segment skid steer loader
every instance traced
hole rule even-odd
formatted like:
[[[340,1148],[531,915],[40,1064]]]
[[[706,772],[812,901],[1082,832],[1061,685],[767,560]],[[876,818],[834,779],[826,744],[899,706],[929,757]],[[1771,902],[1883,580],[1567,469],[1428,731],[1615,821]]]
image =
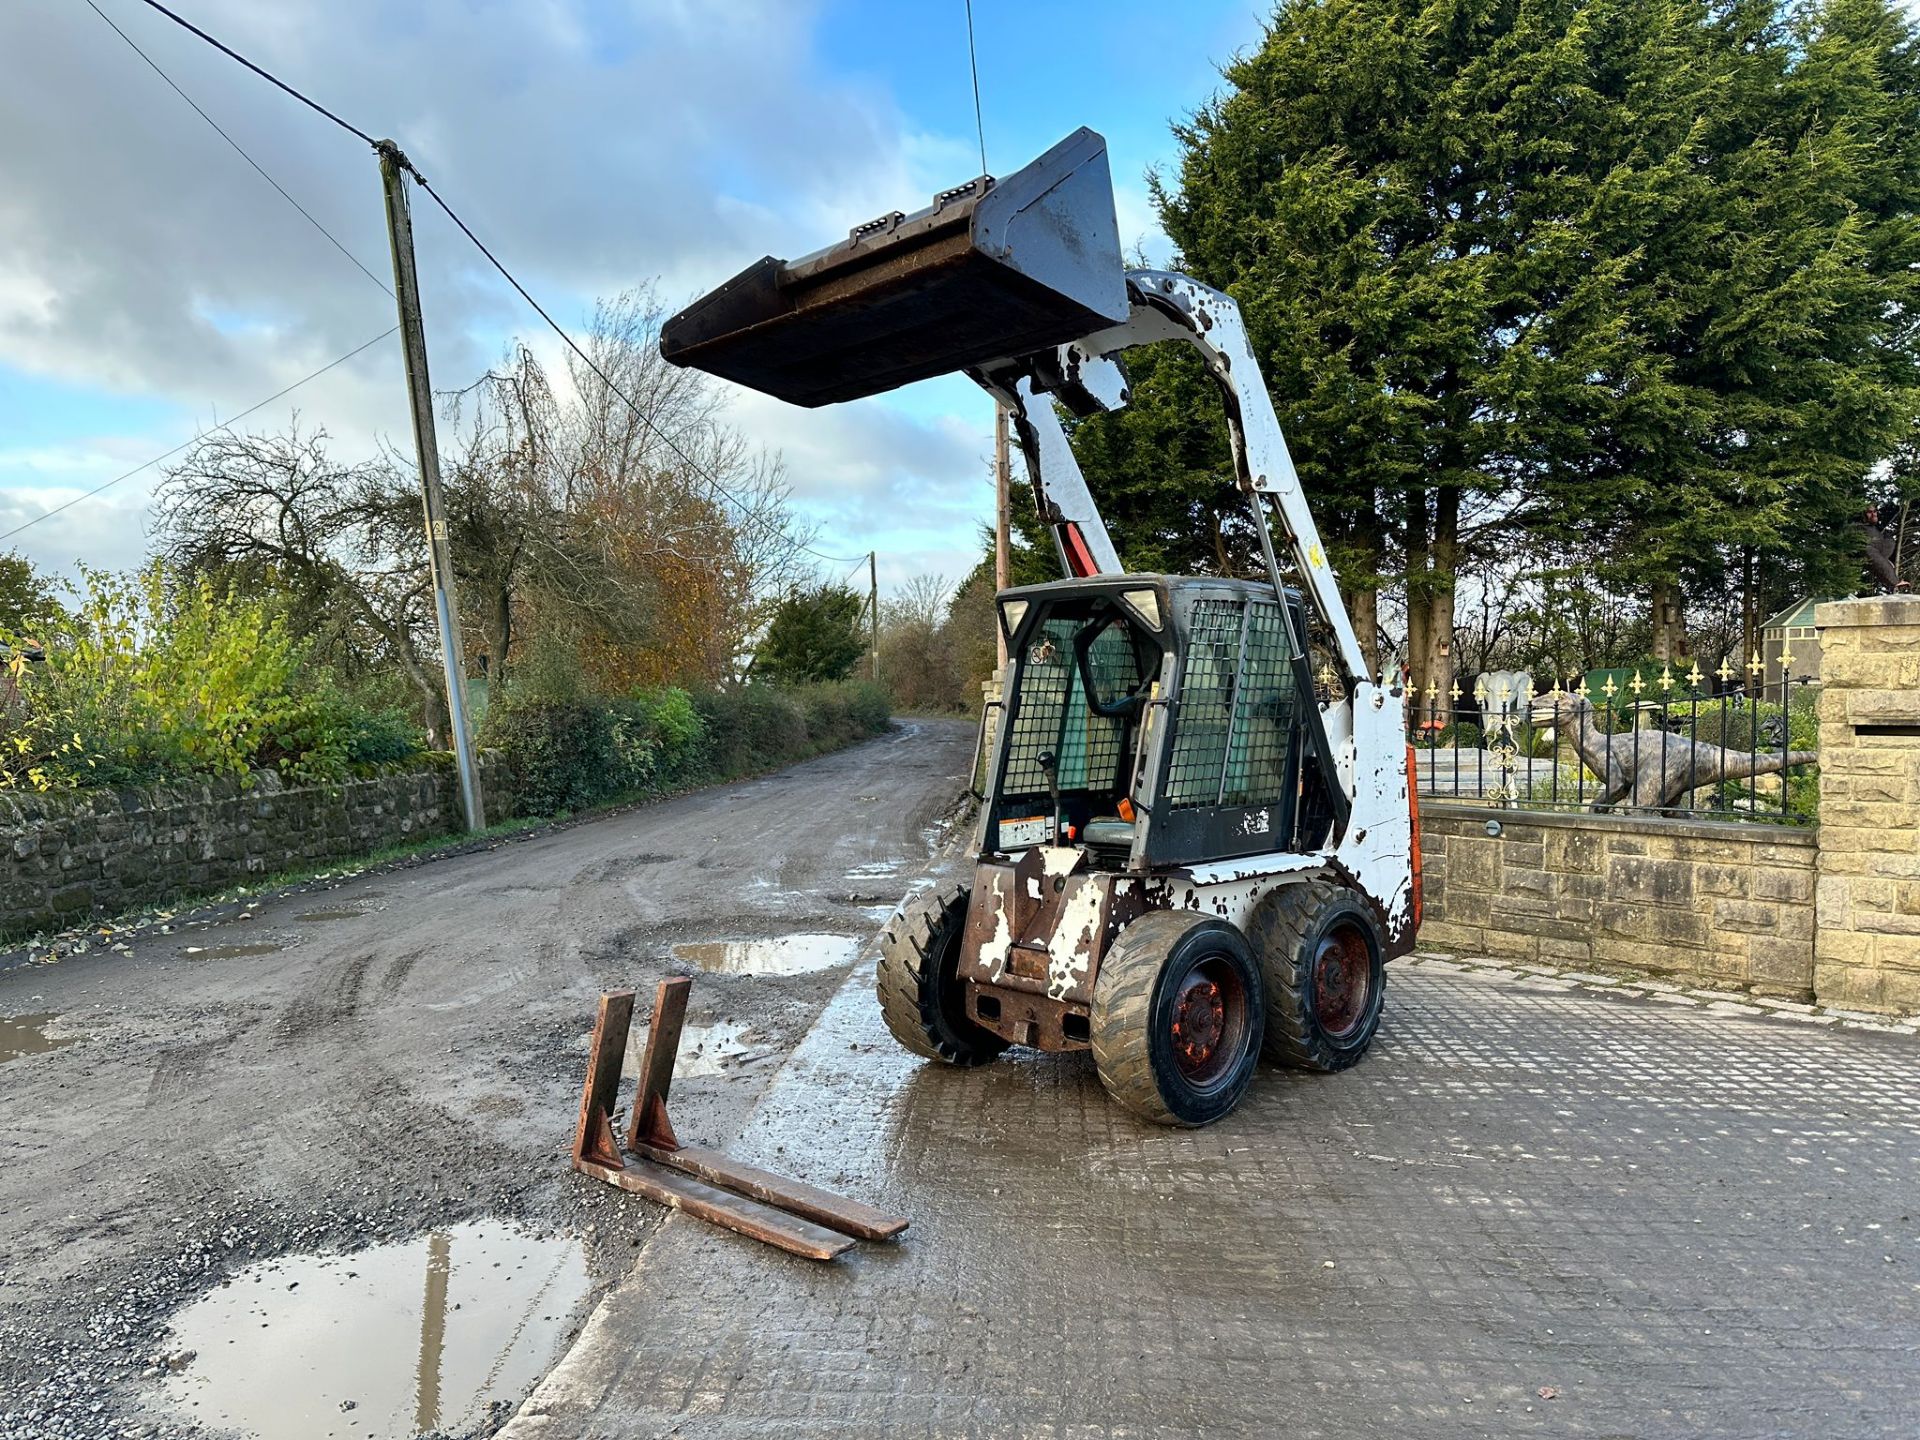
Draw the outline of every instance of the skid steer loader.
[[[673,318],[662,330],[663,355],[804,406],[845,401],[939,374],[962,370],[1010,410],[1040,515],[1051,529],[1068,579],[1004,591],[996,599],[1010,654],[985,772],[972,877],[907,899],[885,929],[877,984],[886,1024],[907,1050],[958,1066],[982,1064],[1012,1045],[1090,1051],[1112,1098],[1150,1122],[1197,1127],[1226,1115],[1242,1098],[1259,1056],[1328,1072],[1354,1064],[1371,1045],[1382,1011],[1385,961],[1411,949],[1420,912],[1417,842],[1400,680],[1368,673],[1233,298],[1182,275],[1123,266],[1104,140],[1082,128],[1016,174],[948,189],[916,214],[891,213],[854,228],[843,242],[792,263],[766,258]],[[1055,409],[1085,416],[1127,402],[1121,351],[1167,339],[1196,346],[1224,397],[1236,467],[1264,556],[1265,581],[1124,573]],[[1318,691],[1309,648],[1317,639],[1326,652]],[[1290,566],[1284,570],[1272,536],[1275,516]]]

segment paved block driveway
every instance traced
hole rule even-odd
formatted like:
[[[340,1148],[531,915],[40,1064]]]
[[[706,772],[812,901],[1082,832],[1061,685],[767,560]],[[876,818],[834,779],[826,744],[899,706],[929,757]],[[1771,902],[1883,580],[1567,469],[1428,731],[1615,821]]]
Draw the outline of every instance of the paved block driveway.
[[[911,1214],[906,1242],[823,1267],[792,1260],[676,1216],[601,1310],[572,1357],[525,1408],[511,1435],[912,1436],[1916,1436],[1920,1424],[1920,1041],[1575,990],[1568,981],[1394,965],[1383,1036],[1367,1063],[1335,1078],[1264,1069],[1239,1114],[1200,1133],[1143,1129],[1107,1104],[1085,1059],[1024,1056],[969,1073],[918,1066],[890,1046],[858,974],[771,1090],[739,1150]]]

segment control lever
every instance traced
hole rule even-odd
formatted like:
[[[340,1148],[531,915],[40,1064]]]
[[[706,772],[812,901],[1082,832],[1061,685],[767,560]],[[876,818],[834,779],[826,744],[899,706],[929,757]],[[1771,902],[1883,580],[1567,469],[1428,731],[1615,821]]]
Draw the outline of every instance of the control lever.
[[[1057,847],[1061,842],[1062,819],[1060,790],[1058,780],[1058,759],[1054,752],[1050,750],[1039,753],[1038,762],[1046,777],[1052,805],[1052,844]]]

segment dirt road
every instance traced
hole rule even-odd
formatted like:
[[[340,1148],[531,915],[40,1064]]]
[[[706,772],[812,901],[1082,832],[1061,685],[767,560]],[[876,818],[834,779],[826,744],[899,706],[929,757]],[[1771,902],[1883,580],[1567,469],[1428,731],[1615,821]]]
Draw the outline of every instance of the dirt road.
[[[0,1436],[163,1434],[181,1419],[167,1404],[168,1315],[258,1260],[408,1238],[490,1215],[584,1235],[589,1272],[602,1283],[621,1273],[657,1212],[565,1173],[564,1157],[595,994],[727,961],[723,952],[674,946],[813,933],[834,965],[800,974],[700,973],[688,1020],[715,1023],[698,1077],[674,1086],[681,1135],[723,1143],[927,858],[968,763],[971,728],[954,722],[910,722],[878,741],[765,777],[499,846],[260,903],[135,945],[32,967],[0,954],[0,1017],[53,1016],[13,1029],[42,1037],[0,1068]]]

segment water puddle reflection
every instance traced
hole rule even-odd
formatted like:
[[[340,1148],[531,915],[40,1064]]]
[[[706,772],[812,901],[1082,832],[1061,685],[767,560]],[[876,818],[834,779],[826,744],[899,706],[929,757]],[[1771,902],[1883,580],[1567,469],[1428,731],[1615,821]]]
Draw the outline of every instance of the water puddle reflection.
[[[212,946],[208,947],[188,946],[183,953],[189,957],[197,959],[220,959],[256,956],[279,952],[284,947],[270,943],[249,943]]]
[[[51,1036],[46,1033],[49,1026],[61,1017],[55,1012],[0,1017],[0,1064],[29,1055],[45,1053],[77,1042],[78,1036]]]
[[[725,1020],[705,1023],[687,1022],[683,1026],[674,1072],[676,1078],[694,1078],[718,1076],[730,1073],[739,1063],[762,1054],[762,1050],[745,1042],[749,1027],[742,1023]],[[624,1074],[630,1077],[638,1076],[648,1032],[645,1027],[635,1026],[630,1032]]]
[[[856,939],[832,934],[795,934],[774,939],[681,944],[673,948],[676,957],[711,973],[782,976],[811,973],[852,964],[862,942]]]
[[[165,1380],[169,1398],[205,1426],[282,1440],[411,1437],[425,1431],[466,1430],[522,1398],[550,1366],[571,1313],[589,1289],[584,1254],[577,1240],[538,1236],[499,1221],[483,1221],[354,1254],[294,1257],[252,1265],[172,1318],[176,1346],[197,1352],[189,1365]]]

